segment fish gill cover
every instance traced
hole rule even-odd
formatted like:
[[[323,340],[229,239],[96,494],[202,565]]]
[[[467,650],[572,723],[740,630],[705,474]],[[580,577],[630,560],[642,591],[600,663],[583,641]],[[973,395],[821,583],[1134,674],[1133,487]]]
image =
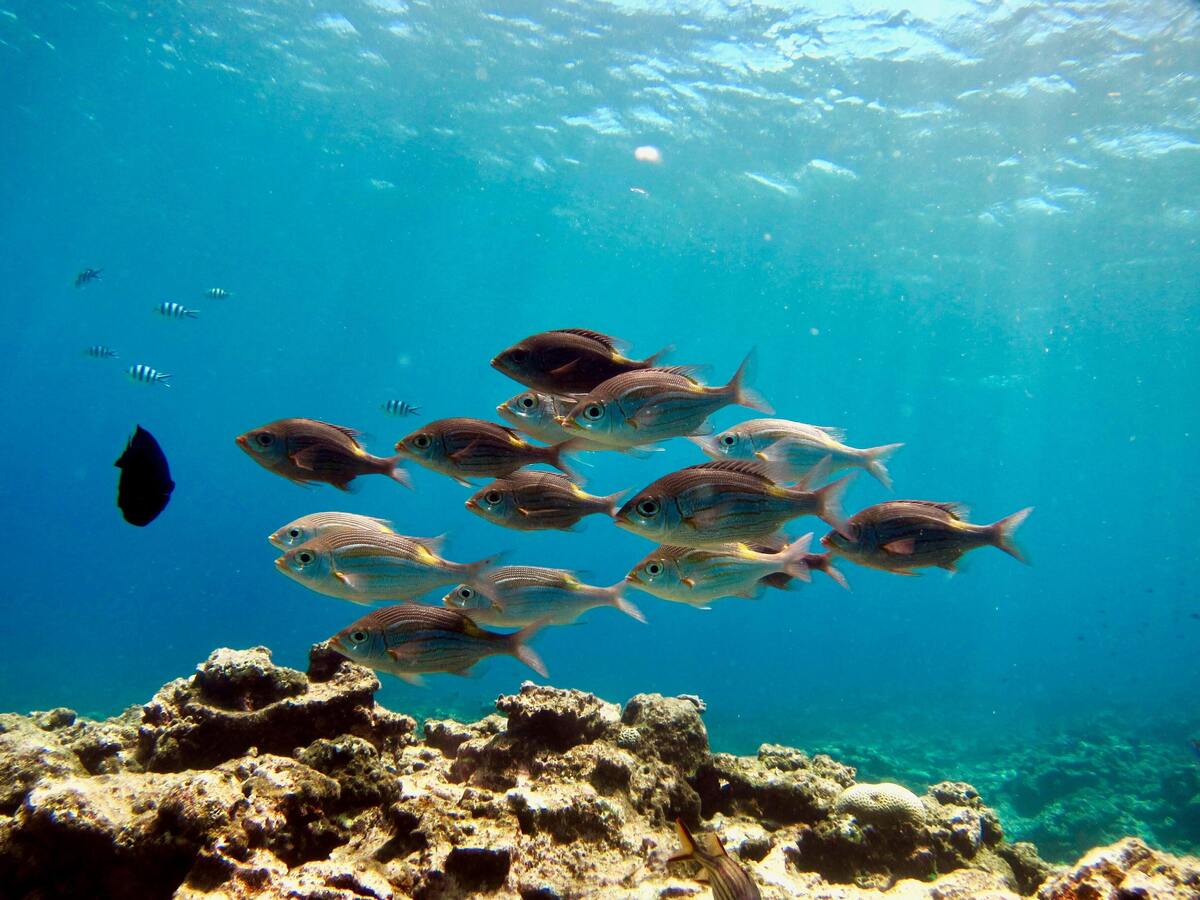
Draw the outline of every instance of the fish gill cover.
[[[847,491],[848,515],[890,498],[963,501],[983,523],[1035,504],[1027,528],[1035,569],[985,549],[956,577],[907,578],[846,564],[853,594],[826,580],[705,611],[638,596],[647,624],[604,608],[534,638],[554,683],[617,698],[648,690],[704,695],[714,747],[745,751],[768,739],[836,750],[870,776],[914,782],[961,774],[997,798],[1011,831],[1075,850],[1132,829],[1171,847],[1200,846],[1194,806],[1200,616],[1196,573],[1197,353],[1200,13],[1194,3],[776,4],[581,2],[555,5],[370,2],[107,4],[79,9],[0,2],[2,245],[8,349],[4,505],[19,512],[4,608],[12,646],[0,666],[0,709],[69,705],[94,714],[118,711],[217,646],[270,645],[285,664],[348,624],[357,610],[273,573],[264,536],[316,510],[338,509],[391,520],[402,533],[448,536],[448,558],[473,561],[508,548],[513,562],[583,570],[588,584],[615,584],[652,546],[594,515],[578,533],[504,531],[462,508],[468,492],[440,474],[410,467],[416,491],[369,477],[352,494],[302,489],[249,464],[231,438],[258,424],[298,415],[355,426],[376,457],[423,423],[456,416],[488,419],[518,388],[487,362],[523,336],[575,324],[628,339],[633,360],[675,344],[669,363],[707,363],[720,385],[751,346],[759,351],[756,387],[786,417],[843,428],[853,448],[906,443],[887,465],[897,493],[860,474]],[[135,420],[170,448],[178,496],[153,529],[126,529],[112,514],[111,452]],[[389,678],[382,700],[397,709],[473,717],[529,670],[501,657],[471,681],[437,676],[420,692]],[[589,493],[636,489],[704,457],[678,439],[647,458],[585,454]],[[751,415],[728,407],[712,417],[719,432]],[[421,414],[397,419],[380,407],[397,399]],[[154,314],[166,304],[203,312],[197,319]],[[52,615],[54,641],[28,640]]]

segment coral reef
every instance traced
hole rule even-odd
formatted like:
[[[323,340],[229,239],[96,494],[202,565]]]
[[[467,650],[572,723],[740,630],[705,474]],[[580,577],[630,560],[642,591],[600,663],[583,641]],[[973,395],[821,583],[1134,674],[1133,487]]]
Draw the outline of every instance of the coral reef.
[[[1012,898],[1036,894],[1044,900],[1117,896],[1200,897],[1200,861],[1166,857],[1133,840],[1099,851],[1064,873],[1047,865],[1030,843],[1008,843],[996,815],[969,784],[941,781],[920,798],[900,785],[856,783],[856,770],[825,756],[767,743],[754,758],[710,753],[699,698],[638,694],[621,707],[586,693],[528,684],[496,701],[497,713],[473,723],[413,719],[376,706],[376,676],[316,645],[307,674],[274,665],[266,648],[215,651],[191,677],[166,684],[149,703],[103,723],[81,719],[69,710],[0,717],[0,893],[7,897],[226,898],[454,898],[483,895],[539,900],[591,897],[652,898],[708,896],[686,865],[666,861],[678,850],[670,823],[678,816],[696,830],[715,830],[769,898]]]

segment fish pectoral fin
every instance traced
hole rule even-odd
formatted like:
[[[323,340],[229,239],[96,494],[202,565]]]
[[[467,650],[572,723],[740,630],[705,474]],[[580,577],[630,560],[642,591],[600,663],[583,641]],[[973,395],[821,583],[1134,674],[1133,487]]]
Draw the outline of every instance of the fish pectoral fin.
[[[479,443],[479,439],[477,438],[460,449],[447,455],[449,459],[457,462],[468,457],[471,452]]]
[[[564,365],[550,371],[550,374],[554,376],[560,376],[570,372],[578,365],[578,359],[574,359]]]
[[[518,508],[518,510],[523,517],[534,519],[549,517],[559,515],[561,511],[549,509],[543,510],[530,510],[523,508]]]
[[[912,555],[915,551],[916,538],[907,538],[890,542],[881,547],[886,552],[893,555]]]
[[[451,476],[455,482],[464,487],[472,488],[477,487],[472,482],[459,476]]]
[[[347,586],[356,591],[361,590],[365,587],[365,580],[360,576],[352,575],[339,571],[333,571],[334,577]]]
[[[394,673],[397,677],[411,685],[419,687],[425,686],[425,681],[419,674],[413,673],[396,672]]]
[[[680,582],[690,588],[694,588],[696,584],[695,580],[689,577],[685,576],[680,576]]]

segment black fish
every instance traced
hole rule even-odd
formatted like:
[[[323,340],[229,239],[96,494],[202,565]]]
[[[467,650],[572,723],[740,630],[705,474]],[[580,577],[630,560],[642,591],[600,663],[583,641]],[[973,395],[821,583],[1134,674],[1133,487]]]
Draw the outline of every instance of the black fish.
[[[78,273],[74,282],[74,287],[79,288],[94,280],[100,280],[100,274],[104,269],[98,269],[86,268]]]
[[[1191,739],[1190,743],[1193,751],[1197,757],[1200,757],[1200,739]]]
[[[158,443],[150,433],[138,425],[124,452],[114,465],[122,470],[119,480],[117,504],[127,522],[137,526],[145,526],[154,520],[167,505],[175,485],[171,479],[167,460]]]

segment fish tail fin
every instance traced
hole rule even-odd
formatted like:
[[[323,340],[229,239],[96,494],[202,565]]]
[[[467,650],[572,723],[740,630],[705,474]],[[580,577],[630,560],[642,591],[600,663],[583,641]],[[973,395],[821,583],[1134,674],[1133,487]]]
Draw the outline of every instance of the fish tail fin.
[[[845,491],[850,481],[852,476],[846,476],[819,489],[815,492],[818,502],[816,515],[837,530],[844,533],[846,521],[842,507]]]
[[[545,462],[561,471],[577,483],[583,483],[583,478],[573,465],[575,455],[584,449],[588,443],[585,438],[572,438],[545,448]]]
[[[171,386],[169,380],[172,376],[170,374],[160,373],[154,380],[161,384],[165,387],[170,388]]]
[[[780,561],[783,572],[792,577],[809,583],[811,579],[809,560],[809,550],[813,536],[811,532],[797,539],[786,547],[780,554]]]
[[[1033,510],[1033,507],[1027,507],[998,521],[989,527],[993,542],[997,547],[1015,558],[1022,563],[1029,564],[1027,557],[1015,540],[1015,531],[1023,522]]]
[[[675,862],[686,861],[694,859],[697,846],[693,835],[681,818],[675,818],[675,824],[677,835],[681,845],[681,852],[670,857],[666,862]]]
[[[725,389],[732,397],[732,403],[770,414],[774,412],[773,408],[760,393],[749,386],[749,382],[753,379],[757,365],[757,355],[755,350],[751,350],[746,356]]]
[[[544,678],[548,676],[548,671],[541,657],[528,645],[528,641],[550,621],[547,617],[537,621],[504,638],[508,643],[508,652],[528,666]]]
[[[386,467],[384,471],[391,478],[409,489],[413,489],[413,483],[411,477],[407,471],[403,466],[404,454],[398,454],[384,460]]]
[[[833,554],[827,552],[820,554],[813,554],[809,556],[808,563],[809,567],[822,572],[846,590],[852,590],[844,574],[833,565]]]
[[[193,310],[189,309],[184,312],[185,317],[193,319],[199,319],[199,310]]]
[[[635,604],[624,597],[624,593],[628,586],[627,582],[623,580],[606,589],[610,604],[620,611],[642,623],[647,621],[643,613]]]
[[[615,518],[620,508],[622,499],[629,493],[629,489],[625,489],[602,497],[606,514]]]
[[[644,362],[648,367],[655,367],[660,366],[664,359],[674,351],[676,346],[669,344],[645,359]]]
[[[903,447],[904,443],[895,443],[867,449],[863,451],[864,468],[874,477],[889,490],[893,489],[892,479],[884,463],[897,450]]]

